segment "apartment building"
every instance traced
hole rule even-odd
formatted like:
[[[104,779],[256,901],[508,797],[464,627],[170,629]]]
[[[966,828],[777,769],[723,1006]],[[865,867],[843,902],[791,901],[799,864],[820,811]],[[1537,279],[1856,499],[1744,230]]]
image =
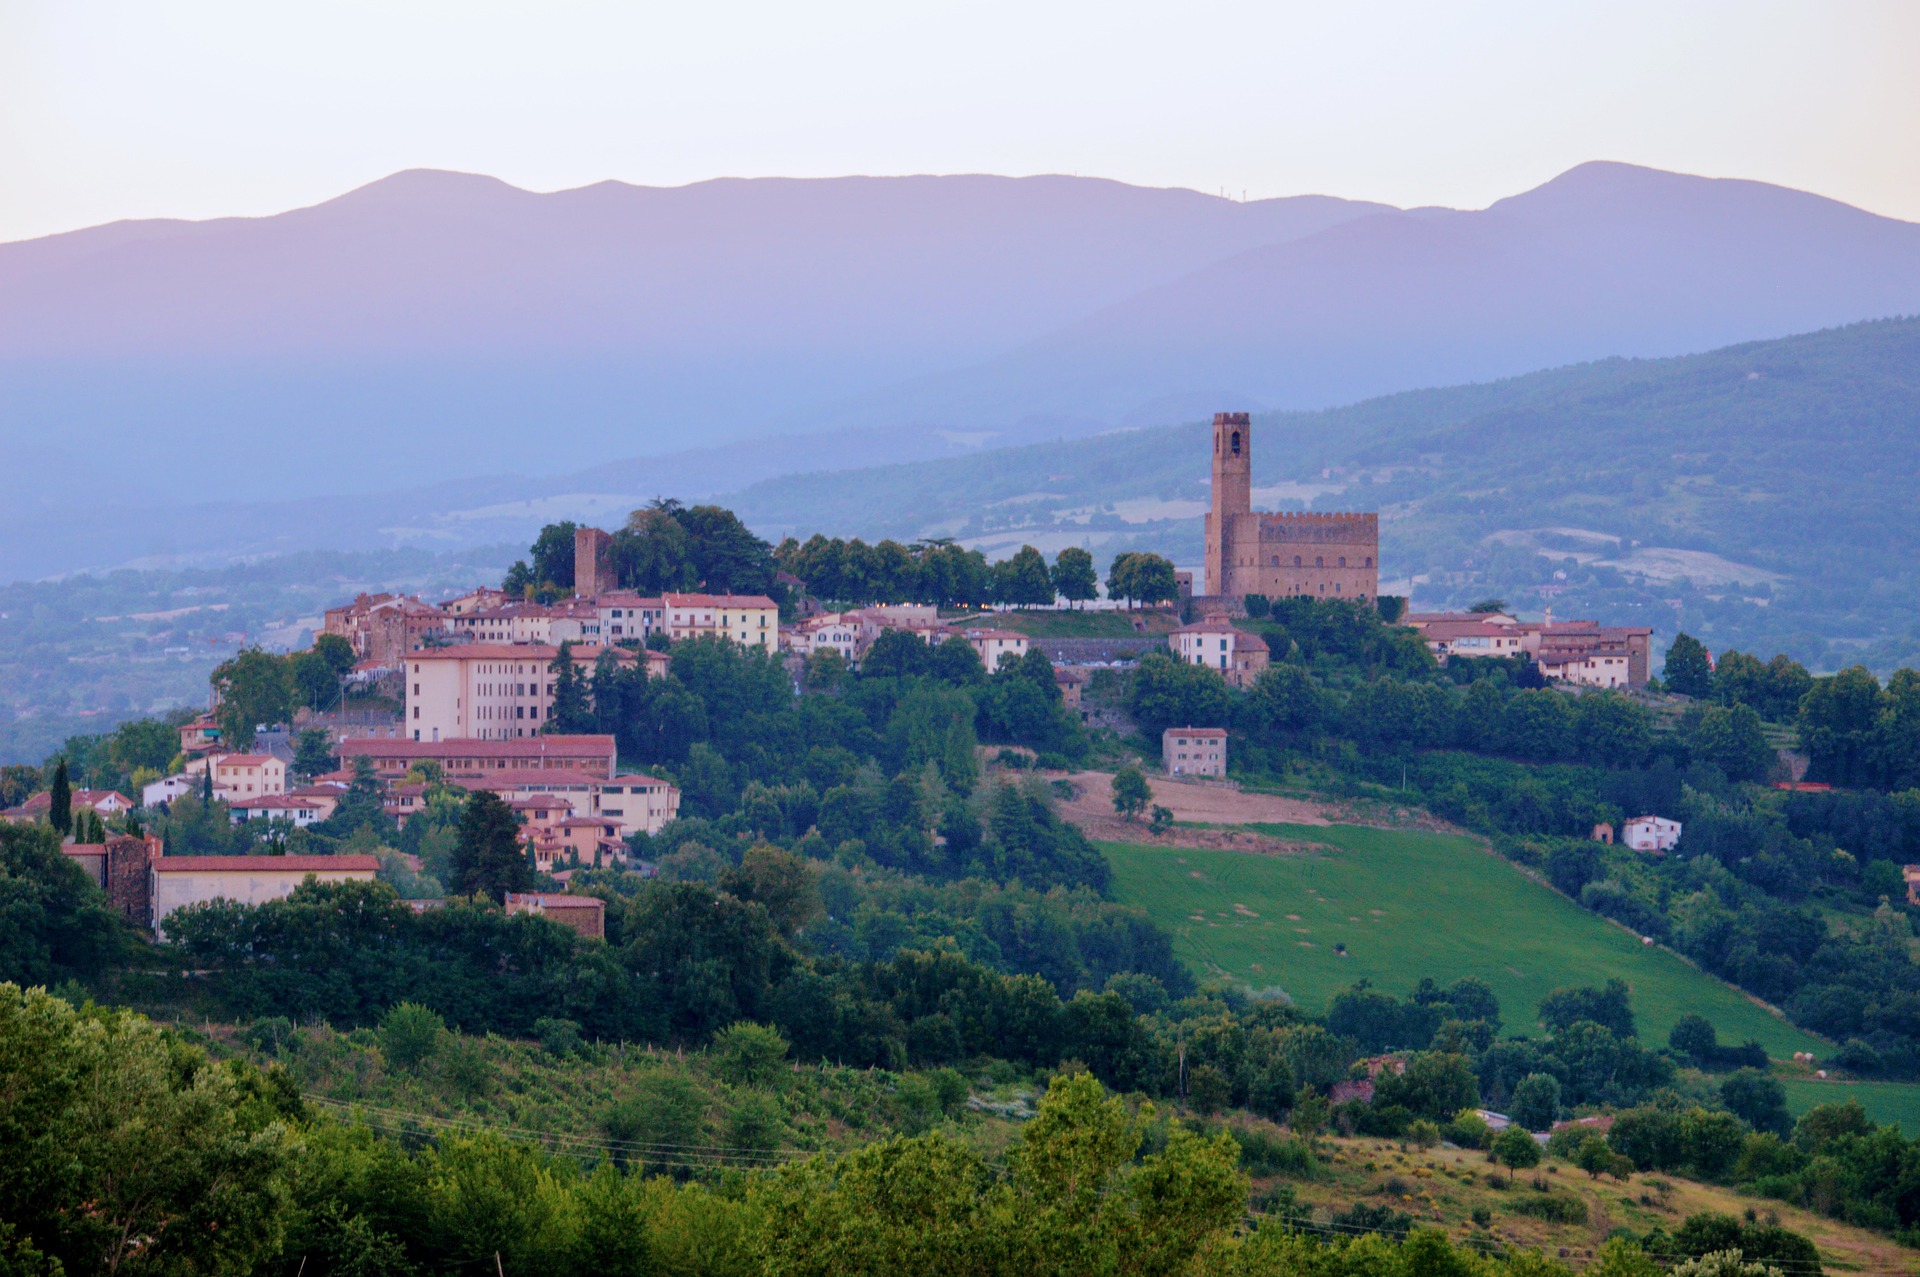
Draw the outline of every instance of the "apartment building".
[[[409,740],[416,742],[463,740],[504,741],[537,737],[551,717],[557,677],[551,668],[559,649],[545,644],[475,644],[411,652],[406,659],[404,726]],[[572,660],[584,679],[591,680],[601,652],[610,651],[615,662],[631,667],[638,659],[631,649],[578,645],[571,649]]]
[[[669,637],[674,642],[703,637],[725,638],[745,646],[757,646],[770,653],[777,653],[779,640],[778,607],[770,598],[760,595],[667,594],[664,598],[665,622]]]

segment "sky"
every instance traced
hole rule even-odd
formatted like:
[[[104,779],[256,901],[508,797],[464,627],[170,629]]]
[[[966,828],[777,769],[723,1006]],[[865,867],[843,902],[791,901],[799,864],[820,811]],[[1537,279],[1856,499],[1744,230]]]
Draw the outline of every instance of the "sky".
[[[1813,189],[1891,217],[1920,218],[1920,3],[1915,0],[1653,0],[1408,3],[1273,0],[1063,3],[1046,0],[818,0],[814,3],[377,0],[0,0],[0,240],[21,239],[127,217],[255,215],[313,203],[406,167],[482,171],[533,190],[555,190],[607,179],[670,186],[721,176],[941,173],[1072,173],[1257,198],[1314,192],[1397,203],[1480,207],[1594,158]]]

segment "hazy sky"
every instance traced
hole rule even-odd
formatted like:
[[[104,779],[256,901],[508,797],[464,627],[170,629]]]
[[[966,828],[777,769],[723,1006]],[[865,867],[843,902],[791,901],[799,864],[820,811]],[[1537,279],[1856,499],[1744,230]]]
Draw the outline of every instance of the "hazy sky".
[[[0,240],[135,216],[264,213],[317,201],[400,168],[430,166],[484,172],[539,190],[606,179],[673,185],[721,175],[1068,172],[1256,196],[1317,193],[1475,208],[1596,157],[1788,184],[1920,221],[1920,0],[1476,2],[1007,2],[628,3],[551,0],[525,4],[258,0],[0,0]]]

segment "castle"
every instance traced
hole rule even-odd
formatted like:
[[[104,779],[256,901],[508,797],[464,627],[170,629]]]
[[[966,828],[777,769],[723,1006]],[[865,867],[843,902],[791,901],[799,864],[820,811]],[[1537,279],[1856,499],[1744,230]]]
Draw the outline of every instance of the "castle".
[[[1375,599],[1378,588],[1378,516],[1374,513],[1265,513],[1251,509],[1251,428],[1248,412],[1215,414],[1212,439],[1212,505],[1205,522],[1205,576],[1210,596],[1238,606],[1250,593],[1278,598],[1302,595],[1327,598]]]

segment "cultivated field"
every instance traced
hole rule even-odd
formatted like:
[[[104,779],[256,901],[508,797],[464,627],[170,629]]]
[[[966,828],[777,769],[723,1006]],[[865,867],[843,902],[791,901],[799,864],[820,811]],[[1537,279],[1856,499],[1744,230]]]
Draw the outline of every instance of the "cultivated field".
[[[1554,988],[1621,977],[1631,985],[1640,1035],[1661,1044],[1680,1015],[1695,1011],[1713,1022],[1724,1041],[1758,1040],[1778,1059],[1803,1049],[1825,1054],[1833,1047],[1789,1025],[1736,990],[1581,908],[1465,837],[1349,826],[1261,825],[1259,831],[1278,838],[1319,843],[1321,850],[1272,857],[1228,851],[1102,843],[1114,868],[1116,897],[1144,908],[1175,935],[1184,957],[1201,973],[1221,973],[1257,989],[1282,991],[1308,1010],[1323,1010],[1333,994],[1365,977],[1386,991],[1404,995],[1425,975],[1444,983],[1471,974],[1487,981],[1499,996],[1508,1033],[1538,1033],[1534,1008]]]

